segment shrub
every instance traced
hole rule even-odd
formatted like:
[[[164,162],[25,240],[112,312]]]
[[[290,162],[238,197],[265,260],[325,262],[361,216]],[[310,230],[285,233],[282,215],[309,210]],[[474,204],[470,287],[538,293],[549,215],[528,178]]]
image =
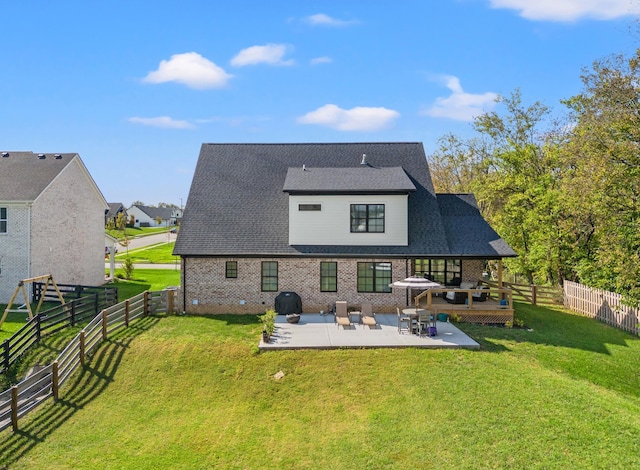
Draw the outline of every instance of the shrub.
[[[275,321],[277,314],[274,309],[267,309],[264,314],[258,316],[258,318],[262,321],[263,325],[263,329],[270,337],[274,333],[275,329]]]

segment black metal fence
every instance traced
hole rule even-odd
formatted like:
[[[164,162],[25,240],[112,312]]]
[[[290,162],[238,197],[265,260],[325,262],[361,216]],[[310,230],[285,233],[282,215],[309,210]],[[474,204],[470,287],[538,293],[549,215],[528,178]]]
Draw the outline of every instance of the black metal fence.
[[[4,373],[31,347],[37,343],[43,336],[52,334],[66,328],[73,327],[81,323],[86,322],[95,317],[100,311],[117,303],[118,294],[116,287],[102,287],[93,289],[97,290],[90,294],[85,290],[85,297],[79,298],[39,313],[31,319],[13,335],[2,343],[0,350],[0,373]]]
[[[66,301],[70,299],[77,299],[98,293],[99,294],[109,298],[109,306],[117,302],[117,288],[113,287],[91,286],[64,284],[57,284],[58,289]],[[58,295],[53,285],[40,282],[33,282],[32,299],[33,303],[40,301],[41,296],[44,296],[44,301],[59,301]],[[43,289],[47,286],[46,291]]]

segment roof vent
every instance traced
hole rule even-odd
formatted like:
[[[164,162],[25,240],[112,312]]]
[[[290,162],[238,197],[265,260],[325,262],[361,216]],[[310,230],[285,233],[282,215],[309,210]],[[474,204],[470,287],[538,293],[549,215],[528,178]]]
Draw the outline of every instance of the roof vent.
[[[307,165],[303,164],[302,169],[304,171],[306,171],[306,166]]]
[[[362,159],[360,164],[363,165],[367,165],[366,158],[366,154],[362,154]]]
[[[62,155],[60,154],[55,154],[54,156],[56,160],[58,160],[62,159]]]
[[[46,158],[46,155],[44,154],[38,154],[38,159],[41,159],[42,160]]]
[[[2,152],[2,157],[5,157],[3,158],[9,157],[9,153],[7,152]]]

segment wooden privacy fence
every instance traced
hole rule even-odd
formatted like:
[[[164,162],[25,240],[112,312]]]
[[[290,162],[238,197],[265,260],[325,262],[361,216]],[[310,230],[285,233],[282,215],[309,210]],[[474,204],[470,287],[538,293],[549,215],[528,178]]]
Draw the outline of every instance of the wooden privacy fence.
[[[621,303],[622,295],[598,289],[592,288],[570,281],[564,281],[564,306],[583,315],[600,320],[605,323],[636,335],[640,335],[640,307],[631,307]]]
[[[52,334],[63,329],[71,327],[95,317],[100,310],[115,304],[117,300],[117,288],[103,288],[88,296],[74,300],[63,305],[59,305],[38,314],[27,321],[25,325],[9,338],[2,342],[0,350],[0,373],[4,373],[31,347],[40,341],[43,336]]]
[[[514,301],[523,301],[535,305],[563,305],[563,288],[558,287],[519,284],[503,282],[503,287],[511,289]],[[484,284],[490,287],[497,287],[498,283],[494,281],[483,281]]]
[[[84,365],[87,358],[111,333],[128,326],[134,320],[155,313],[173,313],[174,292],[169,290],[157,292],[145,292],[122,302],[104,309],[89,322],[86,326],[64,349],[53,363],[42,368],[16,385],[0,394],[0,432],[10,426],[14,432],[18,430],[18,420],[50,397],[58,399],[59,389],[76,369]]]

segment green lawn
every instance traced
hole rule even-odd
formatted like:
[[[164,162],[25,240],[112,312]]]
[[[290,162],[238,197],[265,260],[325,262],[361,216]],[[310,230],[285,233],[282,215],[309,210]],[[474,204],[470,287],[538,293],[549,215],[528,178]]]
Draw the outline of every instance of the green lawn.
[[[121,262],[125,260],[128,255],[134,263],[161,264],[173,264],[180,265],[179,257],[171,255],[172,253],[175,242],[171,242],[169,243],[164,243],[143,248],[129,251],[129,253],[122,251],[115,256],[116,261]]]
[[[59,404],[48,403],[20,422],[21,433],[0,433],[0,461],[14,469],[46,468],[50,469],[335,468],[637,468],[640,464],[640,381],[637,373],[640,356],[640,339],[588,319],[552,309],[516,304],[517,314],[533,331],[485,326],[461,325],[482,345],[482,351],[397,349],[255,352],[261,328],[254,316],[182,317],[146,318],[112,337],[94,356],[87,368],[64,386]],[[281,381],[272,376],[279,371],[285,372]]]
[[[132,238],[166,232],[170,229],[166,227],[128,227],[125,229],[125,233],[128,238]],[[122,230],[105,230],[105,234],[106,233],[119,240],[124,239],[124,235]]]

